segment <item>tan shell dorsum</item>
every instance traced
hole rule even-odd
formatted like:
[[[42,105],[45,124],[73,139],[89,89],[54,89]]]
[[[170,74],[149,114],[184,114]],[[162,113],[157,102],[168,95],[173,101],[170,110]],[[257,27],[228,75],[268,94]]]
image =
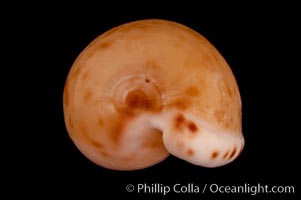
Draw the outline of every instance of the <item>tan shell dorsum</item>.
[[[101,35],[88,45],[78,57],[72,66],[65,84],[63,105],[66,127],[71,138],[80,151],[89,159],[98,165],[111,169],[120,170],[134,170],[149,167],[163,160],[170,154],[176,156],[193,164],[208,167],[215,167],[224,165],[234,160],[242,151],[244,144],[241,123],[241,101],[238,87],[230,68],[222,56],[203,36],[187,27],[177,23],[163,20],[142,20],[129,23],[116,27]]]

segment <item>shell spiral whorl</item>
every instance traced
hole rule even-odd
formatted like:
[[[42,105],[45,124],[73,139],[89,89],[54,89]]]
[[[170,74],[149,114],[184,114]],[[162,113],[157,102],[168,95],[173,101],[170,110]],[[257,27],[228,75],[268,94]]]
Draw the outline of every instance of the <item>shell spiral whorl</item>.
[[[154,112],[162,110],[162,103],[161,94],[159,89],[153,79],[143,75],[135,75],[137,76],[128,77],[124,80],[120,81],[114,89],[113,97],[113,101],[116,109],[119,113],[129,114],[133,114],[139,112],[144,112],[148,111]]]

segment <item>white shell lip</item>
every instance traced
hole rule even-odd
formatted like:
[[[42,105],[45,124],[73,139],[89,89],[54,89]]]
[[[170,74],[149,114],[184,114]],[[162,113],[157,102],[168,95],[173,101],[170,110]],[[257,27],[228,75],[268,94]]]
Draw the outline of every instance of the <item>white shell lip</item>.
[[[215,128],[200,119],[188,114],[182,113],[185,118],[194,122],[199,129],[194,133],[190,133],[188,129],[183,129],[182,132],[179,132],[172,126],[173,122],[173,116],[177,115],[178,111],[166,111],[163,115],[152,118],[152,124],[163,131],[163,141],[166,148],[171,154],[182,159],[187,161],[193,164],[209,168],[222,166],[227,164],[233,161],[241,152],[244,146],[245,141],[242,133],[235,133]]]

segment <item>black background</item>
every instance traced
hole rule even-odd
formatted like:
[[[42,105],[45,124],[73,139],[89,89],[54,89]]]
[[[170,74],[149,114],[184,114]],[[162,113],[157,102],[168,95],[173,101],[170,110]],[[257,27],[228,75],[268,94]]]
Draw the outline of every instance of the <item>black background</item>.
[[[254,185],[295,185],[295,193],[298,193],[297,178],[300,174],[298,170],[300,158],[297,148],[299,143],[297,136],[300,132],[299,125],[300,98],[296,96],[300,90],[297,69],[300,65],[297,59],[300,50],[297,39],[297,17],[292,7],[284,7],[280,4],[277,8],[256,6],[252,7],[242,6],[238,9],[218,11],[213,7],[209,12],[204,6],[198,9],[172,13],[167,10],[161,12],[154,10],[148,12],[141,10],[121,13],[112,9],[104,14],[105,7],[89,11],[95,5],[74,9],[68,7],[46,6],[18,16],[13,25],[16,30],[13,35],[19,44],[19,50],[24,54],[18,58],[28,65],[20,65],[20,70],[15,79],[19,76],[26,79],[22,84],[27,88],[22,109],[22,129],[29,130],[25,137],[23,131],[18,140],[22,145],[20,162],[16,163],[18,174],[13,185],[22,187],[32,183],[29,194],[34,194],[39,190],[44,196],[66,194],[72,196],[82,195],[95,196],[95,199],[108,199],[103,196],[108,194],[115,199],[119,195],[127,199],[144,199],[149,195],[125,192],[126,184],[151,183],[159,183],[171,186],[177,183],[183,184],[192,183],[199,185],[216,183],[222,185],[241,185],[247,183]],[[83,156],[68,137],[63,118],[62,102],[63,90],[66,78],[73,62],[81,51],[97,36],[118,25],[131,21],[149,18],[156,18],[170,20],[183,24],[202,34],[217,48],[227,61],[236,77],[241,94],[243,106],[243,131],[245,138],[245,148],[241,155],[231,164],[219,168],[209,169],[195,166],[171,156],[159,164],[146,169],[135,171],[113,171],[95,165]],[[161,193],[154,195],[154,199],[220,199],[227,197],[238,199],[285,199],[296,198],[296,194],[252,195],[229,194],[225,196],[221,194],[211,194],[172,194],[164,197]]]

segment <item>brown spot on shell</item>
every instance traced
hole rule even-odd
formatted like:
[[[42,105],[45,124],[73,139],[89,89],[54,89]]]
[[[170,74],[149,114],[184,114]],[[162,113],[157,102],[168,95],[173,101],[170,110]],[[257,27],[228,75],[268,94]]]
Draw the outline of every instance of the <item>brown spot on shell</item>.
[[[103,144],[102,144],[97,141],[90,139],[91,144],[95,147],[99,149],[103,149],[104,148]]]
[[[74,79],[78,78],[78,77],[81,72],[81,68],[83,67],[77,66],[74,70],[72,74],[71,75],[72,78]]]
[[[228,120],[227,120],[224,125],[225,128],[228,129],[232,127],[232,123]]]
[[[89,136],[88,133],[87,129],[84,123],[81,123],[79,126],[81,133],[86,136]]]
[[[82,122],[79,126],[79,128],[85,140],[95,147],[99,149],[103,149],[104,145],[103,147],[103,144],[102,144],[91,137],[89,133],[85,124],[85,123]]]
[[[83,74],[82,79],[84,80],[88,80],[88,79],[90,76],[89,72],[87,71]]]
[[[152,107],[150,106],[148,101],[147,96],[143,91],[139,90],[135,90],[130,92],[129,92],[127,96],[125,102],[126,100],[126,107],[130,109],[134,109],[141,108],[148,109],[146,108]]]
[[[186,110],[189,106],[190,103],[189,100],[185,99],[178,99],[174,100],[175,101],[169,103],[168,106],[170,107],[174,107],[180,110]]]
[[[174,125],[175,129],[180,130],[178,131],[183,131],[184,128],[187,128],[190,132],[194,134],[199,130],[197,126],[194,122],[186,120],[183,114],[179,113],[176,116],[175,114],[174,121]]]
[[[111,157],[111,155],[107,152],[103,150],[101,150],[100,153],[102,156],[107,157]]]
[[[86,92],[85,90],[84,97],[84,101],[85,103],[89,102],[92,96],[92,94],[91,90],[87,90]]]
[[[190,131],[194,133],[198,130],[198,128],[194,122],[188,122],[187,126]]]
[[[144,24],[138,24],[138,23],[134,25],[135,28],[142,29],[147,29],[148,27],[148,25]]]
[[[183,114],[179,113],[178,116],[177,114],[175,118],[176,122],[180,123],[184,123],[185,121],[185,116],[184,118]]]
[[[189,156],[193,156],[194,155],[194,151],[192,149],[188,149],[187,152],[187,153]]]
[[[112,47],[112,42],[108,41],[106,42],[105,42],[99,45],[99,48],[104,49],[106,49],[110,47],[111,45]]]
[[[211,155],[211,158],[214,159],[220,154],[216,151],[213,151]]]
[[[228,151],[223,155],[223,159],[226,159],[229,153],[229,151]]]
[[[111,141],[114,145],[118,145],[119,142],[123,134],[124,130],[126,127],[126,126],[132,118],[132,117],[127,115],[121,114],[114,114],[106,116],[106,121],[111,122],[105,124],[108,135]]]
[[[233,94],[230,87],[228,85],[227,88],[227,92],[230,97],[232,97]]]
[[[219,110],[215,110],[214,115],[216,119],[216,120],[218,123],[222,123],[224,118],[225,112],[225,111],[218,109]]]
[[[139,89],[137,89],[127,93],[127,95],[124,101],[121,105],[119,104],[115,107],[119,113],[121,113],[125,114],[129,116],[133,116],[142,111],[159,112],[162,108],[161,100],[153,98],[145,93],[146,92]]]
[[[234,92],[232,92],[235,96],[237,93],[237,89],[234,87],[232,87],[232,91]]]
[[[104,145],[92,138],[91,135],[90,135],[86,125],[84,122],[81,122],[79,125],[79,130],[81,131],[83,139],[87,142],[89,143],[96,148],[101,149],[105,148],[104,147]]]
[[[229,157],[230,160],[235,154],[236,152],[236,147],[235,146],[231,153]]]
[[[154,69],[160,67],[160,66],[157,61],[153,60],[148,60],[146,63],[147,68],[150,69]]]
[[[123,81],[117,86],[113,95],[113,102],[116,110],[121,114],[125,114],[129,116],[134,116],[142,112],[148,111],[152,112],[156,112],[161,111],[162,107],[162,101],[158,87],[154,84],[151,84],[145,83],[149,81],[151,83],[151,79],[147,77],[141,78],[142,77],[130,78]],[[136,85],[137,87],[132,88]]]
[[[176,129],[182,129],[182,128],[185,123],[185,121],[186,121],[184,116],[182,116],[184,115],[180,113],[176,115],[174,119],[174,125]]]
[[[121,118],[123,119],[118,120],[115,118],[116,119],[112,119],[109,130],[109,136],[114,144],[118,144],[120,139],[121,138],[125,123],[126,123],[125,119]]]
[[[98,126],[103,127],[104,125],[104,120],[102,118],[98,118],[97,122],[98,124]]]
[[[178,149],[179,148],[183,148],[184,147],[184,143],[182,141],[178,141],[177,144]]]
[[[199,95],[199,91],[197,87],[195,86],[191,86],[187,88],[186,87],[185,93],[190,96],[193,96],[194,97]]]

